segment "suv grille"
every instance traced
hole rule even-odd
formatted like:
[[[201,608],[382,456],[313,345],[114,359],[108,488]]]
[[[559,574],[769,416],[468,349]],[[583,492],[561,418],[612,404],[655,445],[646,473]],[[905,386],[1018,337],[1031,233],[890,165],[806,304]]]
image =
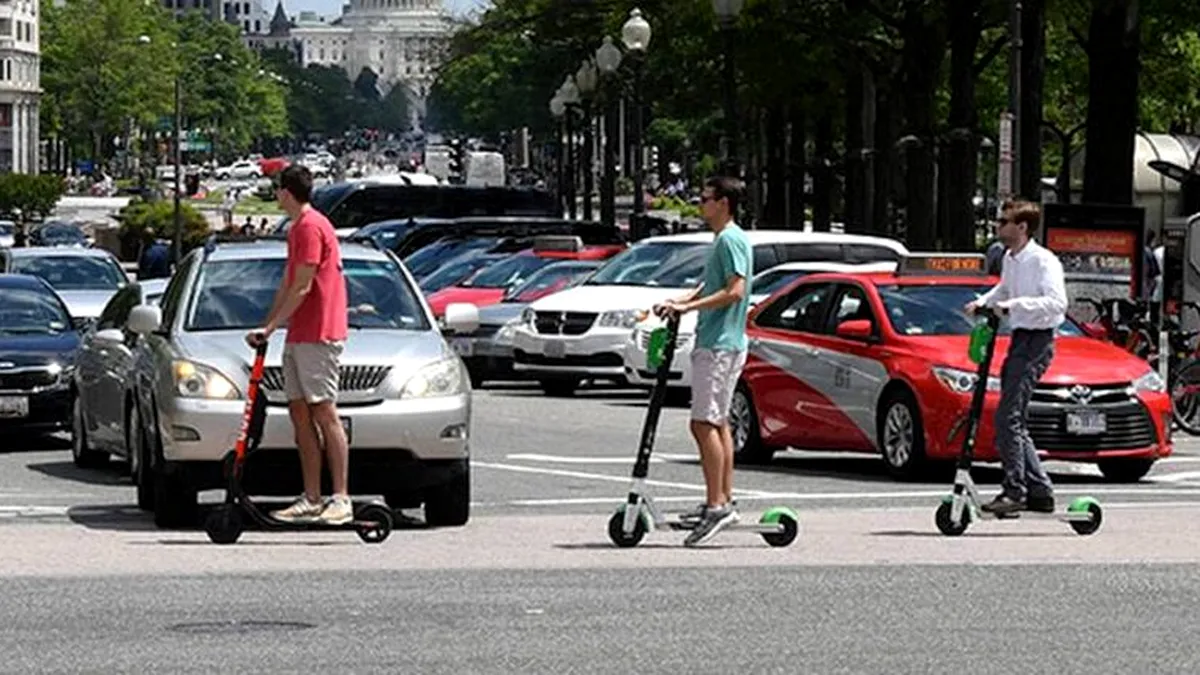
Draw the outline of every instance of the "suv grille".
[[[52,386],[58,382],[58,374],[47,369],[24,369],[17,371],[0,371],[0,391],[28,391],[44,387]]]
[[[535,327],[537,332],[541,334],[581,335],[585,333],[591,328],[597,317],[598,313],[580,312],[556,312],[538,311],[535,315]]]
[[[339,376],[339,390],[343,392],[373,390],[382,383],[390,371],[390,366],[373,366],[351,365],[340,367]],[[269,367],[264,369],[262,384],[263,388],[269,391],[282,391],[284,387],[282,367]]]

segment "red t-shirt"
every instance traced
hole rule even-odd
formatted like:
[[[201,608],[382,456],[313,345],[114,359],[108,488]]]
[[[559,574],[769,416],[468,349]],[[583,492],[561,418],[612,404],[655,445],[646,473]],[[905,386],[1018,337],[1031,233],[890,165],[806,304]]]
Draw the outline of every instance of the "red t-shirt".
[[[285,275],[286,282],[289,286],[294,278],[296,266],[315,265],[317,270],[310,290],[289,319],[286,343],[314,343],[346,340],[348,330],[348,299],[338,240],[332,226],[327,218],[314,208],[307,208],[291,226],[288,233],[288,260]]]

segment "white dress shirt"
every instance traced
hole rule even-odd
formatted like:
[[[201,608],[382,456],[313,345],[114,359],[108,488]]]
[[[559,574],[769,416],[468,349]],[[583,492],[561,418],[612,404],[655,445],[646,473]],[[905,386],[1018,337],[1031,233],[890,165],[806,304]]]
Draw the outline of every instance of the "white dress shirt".
[[[1000,283],[976,301],[983,305],[1005,309],[1009,312],[1009,322],[1012,327],[1033,330],[1057,328],[1064,320],[1068,303],[1062,264],[1054,254],[1031,239],[1018,253],[1014,254],[1011,250],[1005,254]]]

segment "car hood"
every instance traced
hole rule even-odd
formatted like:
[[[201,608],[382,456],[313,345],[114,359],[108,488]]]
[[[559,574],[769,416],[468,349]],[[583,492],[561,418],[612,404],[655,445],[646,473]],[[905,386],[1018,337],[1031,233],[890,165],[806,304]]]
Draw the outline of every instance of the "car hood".
[[[435,316],[439,317],[443,315],[447,306],[453,303],[470,303],[480,307],[486,306],[499,302],[503,297],[505,289],[499,288],[475,288],[456,286],[451,286],[428,295],[427,300]]]
[[[78,332],[68,331],[54,335],[12,335],[0,334],[0,365],[0,370],[14,368],[34,367],[55,363],[66,365],[73,363],[79,343]]]
[[[423,367],[431,363],[454,356],[439,333],[430,331],[371,330],[351,330],[340,359],[342,365],[386,366],[391,368],[391,376],[401,384]],[[246,386],[254,354],[244,341],[246,331],[217,331],[181,334],[177,341],[181,356],[215,367],[228,376],[240,387]],[[271,339],[265,362],[267,367],[281,366],[286,331],[282,330]]]
[[[480,325],[497,326],[502,326],[511,321],[520,317],[525,308],[529,306],[528,303],[503,302],[480,308],[479,313],[480,321]]]
[[[1040,381],[1049,384],[1108,384],[1129,382],[1141,377],[1151,370],[1146,362],[1109,343],[1085,337],[1058,337],[1055,342],[1055,355],[1049,368]],[[940,336],[935,338],[908,338],[916,351],[931,362],[976,373],[977,367],[968,357],[969,336]],[[999,377],[1011,338],[999,337],[997,342],[990,374]]]
[[[628,310],[650,310],[653,305],[685,293],[689,289],[660,287],[598,285],[594,286],[581,285],[552,294],[536,301],[530,305],[536,311],[587,311],[598,312]]]
[[[116,294],[117,290],[65,290],[57,292],[64,302],[73,318],[94,318],[99,316],[111,298]]]

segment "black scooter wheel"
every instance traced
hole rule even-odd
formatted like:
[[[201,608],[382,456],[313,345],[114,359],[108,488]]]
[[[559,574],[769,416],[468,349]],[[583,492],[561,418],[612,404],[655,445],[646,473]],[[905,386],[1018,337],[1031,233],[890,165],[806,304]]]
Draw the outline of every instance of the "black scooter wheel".
[[[784,514],[778,517],[777,524],[783,527],[782,532],[768,533],[764,533],[761,535],[765,542],[772,547],[786,547],[793,543],[799,533],[799,522],[790,515]]]
[[[377,504],[369,504],[362,507],[357,514],[357,520],[364,523],[357,528],[357,532],[361,540],[366,543],[379,544],[386,540],[392,531],[394,523],[391,511],[387,507]]]
[[[211,542],[218,544],[231,544],[236,542],[243,530],[243,525],[240,510],[233,504],[220,504],[209,513],[205,521],[205,530]]]
[[[962,521],[957,525],[954,524],[951,517],[952,503],[947,501],[939,505],[935,517],[935,522],[939,531],[946,536],[958,536],[963,534],[967,529],[970,523],[970,510],[965,507],[962,516]]]
[[[628,548],[637,546],[645,535],[647,530],[643,517],[639,514],[632,532],[627,535],[624,531],[625,506],[615,512],[608,522],[608,531],[611,541],[620,548]]]

